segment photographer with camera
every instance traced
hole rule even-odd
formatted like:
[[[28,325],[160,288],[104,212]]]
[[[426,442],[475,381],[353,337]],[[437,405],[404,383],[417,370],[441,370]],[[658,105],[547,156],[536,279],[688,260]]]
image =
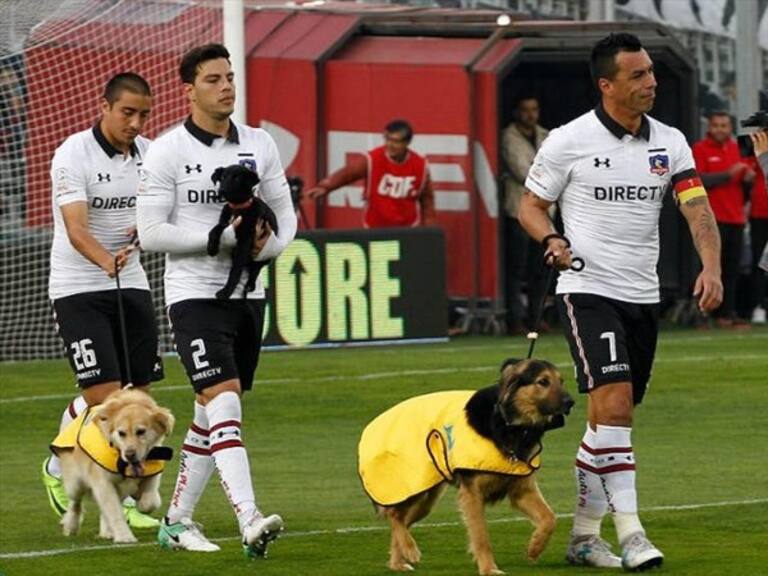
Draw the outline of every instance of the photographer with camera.
[[[764,175],[768,173],[768,127],[764,127],[763,129],[749,135],[750,138],[753,144],[754,155],[759,163],[760,168],[763,170]]]
[[[755,180],[755,172],[741,156],[737,143],[733,136],[733,125],[730,115],[723,111],[713,111],[708,116],[708,130],[705,138],[694,144],[693,153],[697,169],[708,194],[708,198],[720,232],[722,245],[721,256],[722,278],[724,293],[722,305],[714,312],[717,326],[724,328],[736,327],[740,328],[750,326],[745,320],[736,317],[736,296],[743,241],[744,228],[746,223],[744,185],[749,185]]]
[[[759,131],[738,137],[740,148],[745,159],[756,172],[756,176],[751,193],[750,212],[751,269],[750,298],[751,319],[753,324],[765,324],[768,307],[768,276],[764,269],[759,266],[763,254],[768,262],[768,191],[766,177],[768,170],[768,113],[762,111],[741,122],[744,127],[758,127]]]

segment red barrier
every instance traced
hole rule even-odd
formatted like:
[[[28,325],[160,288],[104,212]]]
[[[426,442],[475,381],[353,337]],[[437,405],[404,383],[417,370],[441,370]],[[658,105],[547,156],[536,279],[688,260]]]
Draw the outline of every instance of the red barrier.
[[[439,226],[445,231],[448,256],[448,291],[451,296],[498,297],[497,184],[498,164],[497,71],[521,45],[519,40],[505,40],[488,49],[484,38],[446,38],[350,36],[358,21],[349,15],[300,14],[282,20],[266,39],[249,54],[249,121],[263,124],[276,138],[288,173],[302,176],[308,185],[342,166],[354,156],[381,144],[382,127],[393,118],[405,118],[413,124],[416,134],[411,146],[429,160],[435,192]],[[327,228],[354,228],[362,226],[362,181],[333,192],[319,209],[313,201],[303,203],[311,225]],[[249,26],[263,26],[262,19],[275,17],[267,12],[249,17]]]

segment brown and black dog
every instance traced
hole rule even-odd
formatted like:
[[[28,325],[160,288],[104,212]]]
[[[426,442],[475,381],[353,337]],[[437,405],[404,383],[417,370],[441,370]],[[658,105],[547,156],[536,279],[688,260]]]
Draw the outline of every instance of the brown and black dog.
[[[411,570],[422,556],[409,529],[411,525],[427,516],[450,482],[458,488],[458,501],[468,533],[469,547],[481,575],[503,574],[495,564],[485,520],[485,506],[508,497],[512,505],[528,516],[535,527],[528,545],[527,558],[535,561],[544,550],[555,528],[555,516],[539,490],[535,477],[543,433],[551,429],[561,427],[574,402],[565,389],[559,371],[549,362],[533,359],[519,361],[510,359],[503,364],[498,384],[476,391],[437,393],[408,400],[387,411],[371,422],[363,433],[359,450],[361,479],[379,514],[388,520],[391,526],[390,569],[401,571]],[[413,436],[422,436],[429,429],[427,441]],[[414,420],[427,421],[424,427]],[[452,401],[459,409],[449,408]]]

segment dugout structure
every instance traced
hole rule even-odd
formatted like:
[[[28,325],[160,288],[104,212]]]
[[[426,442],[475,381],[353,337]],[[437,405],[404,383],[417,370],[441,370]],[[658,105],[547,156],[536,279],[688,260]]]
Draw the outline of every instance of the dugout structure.
[[[691,141],[696,137],[695,72],[692,59],[662,26],[654,24],[604,24],[513,20],[506,28],[495,25],[499,12],[332,3],[316,8],[267,9],[246,0],[245,33],[248,123],[266,128],[276,139],[287,173],[313,183],[348,160],[381,142],[381,129],[392,117],[408,118],[417,132],[412,147],[429,158],[437,196],[438,221],[446,239],[446,279],[448,295],[493,308],[502,298],[502,231],[499,218],[500,132],[509,119],[512,100],[518,91],[533,86],[543,98],[543,124],[552,128],[593,106],[585,65],[592,42],[611,31],[628,30],[640,35],[659,66],[661,88],[655,116],[682,129]],[[175,72],[180,55],[193,45],[222,40],[222,12],[218,1],[45,0],[7,5],[26,7],[30,24],[23,43],[7,49],[0,35],[0,96],[15,95],[14,106],[3,107],[0,252],[0,333],[0,360],[61,357],[63,350],[55,331],[46,291],[51,233],[50,160],[56,147],[71,133],[88,128],[97,120],[100,91],[108,78],[117,71],[134,70],[150,80],[156,103],[146,136],[155,137],[184,119],[188,108]],[[672,206],[666,206],[662,218],[661,284],[672,294],[687,294],[694,260],[690,242]],[[335,229],[360,227],[362,188],[359,183],[333,193],[324,204],[303,202],[308,226]],[[162,303],[162,255],[143,255],[153,292],[164,352],[172,350]]]
[[[541,98],[544,127],[554,128],[593,108],[598,98],[589,78],[588,61],[593,43],[610,32],[629,31],[640,36],[655,61],[660,86],[653,116],[682,130],[691,141],[697,136],[696,73],[693,59],[664,27],[656,24],[548,22],[513,19],[509,26],[497,26],[498,12],[364,8],[357,5],[340,5],[311,12],[261,11],[248,15],[246,34],[255,45],[248,45],[249,122],[265,124],[276,137],[288,172],[313,183],[364,151],[382,144],[382,127],[393,118],[407,118],[416,129],[412,147],[429,159],[439,225],[446,234],[448,296],[469,301],[470,313],[476,317],[500,316],[504,285],[504,229],[500,132],[510,121],[515,97],[525,91]],[[663,211],[660,274],[663,290],[673,299],[687,293],[693,277],[694,254],[685,229],[669,194]],[[304,202],[304,210],[312,224],[323,228],[349,228],[361,226],[363,181],[333,192],[319,204]]]

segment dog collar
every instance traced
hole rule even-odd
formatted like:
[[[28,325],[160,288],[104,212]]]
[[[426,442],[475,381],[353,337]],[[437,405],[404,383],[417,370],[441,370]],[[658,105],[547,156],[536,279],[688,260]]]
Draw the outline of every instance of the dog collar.
[[[162,472],[166,461],[171,460],[173,455],[173,450],[168,447],[155,447],[150,450],[143,466],[142,474],[137,476],[129,463],[121,459],[119,451],[113,447],[97,425],[91,418],[93,411],[88,409],[71,422],[54,440],[51,445],[51,450],[56,454],[61,450],[70,450],[78,446],[97,464],[109,472],[115,473],[128,477],[149,477]]]
[[[152,448],[147,455],[145,461],[170,461],[173,456],[173,449],[165,446]],[[128,475],[127,472],[132,464],[121,458],[118,458],[117,465],[117,472],[124,477]],[[138,476],[138,474],[134,474],[134,476]]]

